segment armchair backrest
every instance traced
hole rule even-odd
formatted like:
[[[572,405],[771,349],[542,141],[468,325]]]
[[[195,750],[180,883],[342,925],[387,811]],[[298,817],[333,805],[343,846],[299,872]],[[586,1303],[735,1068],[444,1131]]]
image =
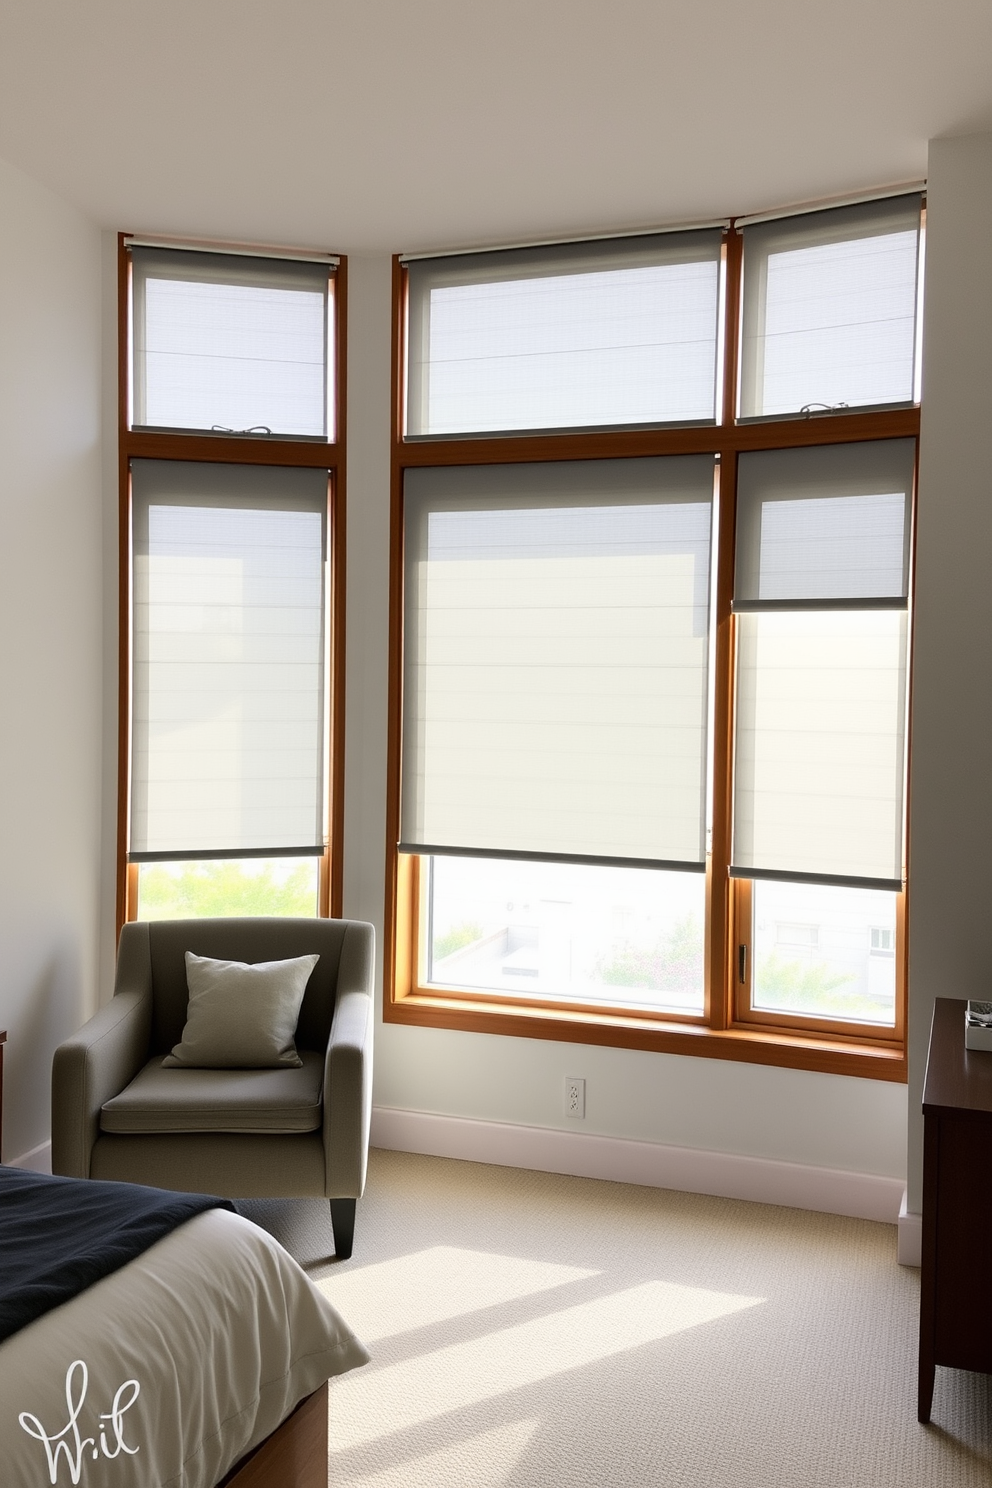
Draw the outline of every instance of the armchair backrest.
[[[185,951],[212,958],[256,963],[317,953],[320,957],[306,987],[295,1040],[299,1047],[322,1051],[327,1045],[336,997],[339,965],[346,934],[372,934],[371,927],[345,920],[256,917],[244,918],[166,920],[125,924],[121,932],[116,991],[150,979],[152,992],[151,1053],[166,1052],[182,1038],[188,1003]]]

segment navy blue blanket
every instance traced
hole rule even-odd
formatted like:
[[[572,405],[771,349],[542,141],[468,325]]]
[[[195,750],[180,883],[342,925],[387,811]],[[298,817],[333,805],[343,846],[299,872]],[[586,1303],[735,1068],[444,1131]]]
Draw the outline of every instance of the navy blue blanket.
[[[209,1196],[166,1191],[134,1184],[56,1177],[0,1166],[0,1342],[128,1262],[187,1220],[214,1206],[235,1210],[230,1201]]]

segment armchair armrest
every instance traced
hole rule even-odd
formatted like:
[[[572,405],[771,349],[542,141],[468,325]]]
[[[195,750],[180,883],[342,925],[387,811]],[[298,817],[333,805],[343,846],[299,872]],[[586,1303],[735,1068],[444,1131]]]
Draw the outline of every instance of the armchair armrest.
[[[150,1040],[152,1000],[150,988],[121,991],[75,1034],[58,1046],[54,1055],[52,1089],[52,1171],[58,1175],[89,1177],[92,1150],[98,1136],[101,1106],[111,1097],[121,1092],[147,1060]]]
[[[362,1196],[366,1176],[372,1095],[372,1080],[374,932],[371,926],[355,922],[348,929],[339,967],[337,994],[325,1061],[323,1111],[323,1135],[326,1169],[326,1191],[329,1198]]]

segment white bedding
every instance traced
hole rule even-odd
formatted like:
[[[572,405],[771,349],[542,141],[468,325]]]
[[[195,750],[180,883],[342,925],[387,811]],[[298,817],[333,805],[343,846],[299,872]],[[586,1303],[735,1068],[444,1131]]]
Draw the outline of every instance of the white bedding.
[[[37,1488],[71,1484],[87,1488],[211,1488],[327,1378],[367,1362],[368,1354],[329,1303],[280,1245],[250,1222],[227,1211],[210,1210],[189,1221],[132,1262],[0,1344],[0,1483],[5,1488]]]

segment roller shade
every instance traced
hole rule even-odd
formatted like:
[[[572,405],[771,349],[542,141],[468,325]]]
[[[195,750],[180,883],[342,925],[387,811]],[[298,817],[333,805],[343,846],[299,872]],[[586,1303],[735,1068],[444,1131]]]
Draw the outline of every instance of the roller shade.
[[[740,458],[736,581],[737,673],[733,857],[731,872],[738,876],[807,878],[899,888],[902,872],[907,646],[907,595],[914,440],[749,454]]]
[[[131,860],[323,852],[325,566],[327,471],[137,460],[132,463],[133,583],[132,774],[129,848]]]
[[[903,749],[904,745],[906,617],[901,611],[815,611],[743,614],[739,619],[738,710],[733,868],[751,877],[766,871],[797,877],[878,880],[878,886],[899,888],[901,879]]]
[[[134,427],[267,432],[285,436],[327,438],[329,398],[329,285],[332,269],[326,264],[215,253],[135,247],[131,251],[132,283],[132,423]]]
[[[701,868],[704,856],[709,589],[714,457],[693,457],[407,471],[405,482],[405,625],[401,849],[414,852],[487,853]]]
[[[905,605],[909,580],[910,506],[915,460],[915,439],[901,439],[804,449],[745,453],[739,458],[734,608],[751,603],[891,600]]]
[[[407,435],[414,437],[532,429],[713,421],[716,405],[720,230],[706,230],[418,260],[408,265]]]
[[[745,418],[782,416],[810,408],[908,403],[913,401],[916,359],[918,282],[922,197],[914,194],[757,224],[744,229],[744,251],[740,415]]]

